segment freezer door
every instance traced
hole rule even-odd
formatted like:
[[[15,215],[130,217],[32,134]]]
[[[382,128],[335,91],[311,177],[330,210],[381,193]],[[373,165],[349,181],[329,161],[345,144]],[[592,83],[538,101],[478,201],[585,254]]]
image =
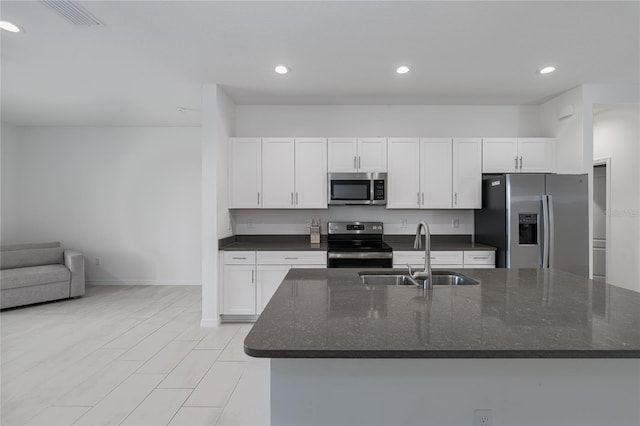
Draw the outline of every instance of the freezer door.
[[[543,257],[543,246],[544,234],[542,201],[545,190],[545,175],[520,175],[512,174],[507,176],[507,196],[509,240],[509,246],[507,267],[516,268],[531,268],[542,267]]]
[[[549,198],[550,234],[549,266],[586,277],[589,275],[589,245],[588,241],[589,235],[588,212],[588,182],[587,175],[558,175],[548,174],[546,178],[546,192]]]

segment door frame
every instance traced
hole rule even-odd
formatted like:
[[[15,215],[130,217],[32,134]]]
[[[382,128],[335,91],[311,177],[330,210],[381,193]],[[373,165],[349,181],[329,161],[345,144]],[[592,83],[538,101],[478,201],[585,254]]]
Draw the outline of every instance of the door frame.
[[[610,212],[611,206],[611,157],[605,157],[601,158],[593,159],[593,168],[604,165],[606,169],[606,183],[605,187],[606,193],[605,200],[606,204],[605,215],[605,230],[606,234],[605,251],[605,269],[606,273],[605,278],[605,282],[607,280],[610,262],[611,232],[611,216]],[[593,254],[594,250],[593,245],[593,237],[590,246],[591,244],[591,262],[593,262]],[[592,236],[593,234],[593,215],[592,215],[591,222]],[[594,186],[592,181],[592,189],[591,200],[593,200],[593,190]],[[594,179],[593,170],[592,171],[592,179]],[[593,271],[591,277],[593,280]]]

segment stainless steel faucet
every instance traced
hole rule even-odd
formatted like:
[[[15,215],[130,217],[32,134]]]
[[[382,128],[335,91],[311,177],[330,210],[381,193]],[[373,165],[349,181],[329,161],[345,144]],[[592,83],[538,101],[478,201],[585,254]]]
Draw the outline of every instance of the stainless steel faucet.
[[[410,273],[413,278],[420,279],[424,280],[424,289],[431,288],[432,276],[430,257],[430,240],[431,236],[429,226],[425,221],[422,221],[417,224],[415,239],[414,242],[414,248],[417,249],[421,248],[421,229],[424,228],[425,232],[425,260],[424,271],[417,271],[412,274]]]

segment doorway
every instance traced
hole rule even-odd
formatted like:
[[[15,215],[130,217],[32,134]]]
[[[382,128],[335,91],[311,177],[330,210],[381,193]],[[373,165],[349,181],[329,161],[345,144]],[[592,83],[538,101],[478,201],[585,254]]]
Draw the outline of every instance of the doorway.
[[[592,251],[593,279],[596,280],[606,281],[607,271],[607,240],[609,235],[608,230],[609,228],[608,223],[609,219],[608,210],[609,179],[608,175],[609,169],[609,159],[604,160],[594,161],[593,174],[593,247]]]

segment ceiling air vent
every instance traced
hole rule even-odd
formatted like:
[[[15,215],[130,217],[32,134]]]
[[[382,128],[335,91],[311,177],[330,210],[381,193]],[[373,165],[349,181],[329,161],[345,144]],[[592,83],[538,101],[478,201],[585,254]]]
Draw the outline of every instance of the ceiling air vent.
[[[89,12],[77,2],[68,0],[39,0],[44,4],[52,9],[75,25],[92,27],[99,26],[104,26],[105,24]]]

